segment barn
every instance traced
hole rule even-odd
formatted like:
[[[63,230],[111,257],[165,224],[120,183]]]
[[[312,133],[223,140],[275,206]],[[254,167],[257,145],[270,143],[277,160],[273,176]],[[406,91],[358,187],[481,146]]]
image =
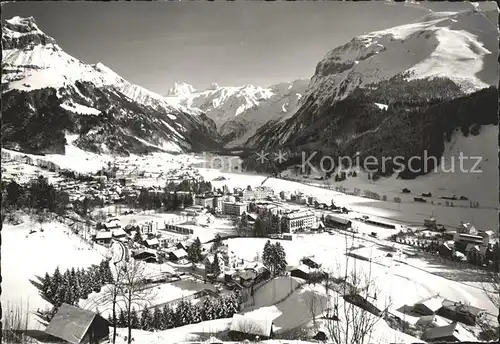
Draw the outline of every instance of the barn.
[[[96,344],[109,341],[109,327],[111,324],[105,319],[96,313],[63,303],[50,322],[45,331],[47,334],[73,344]]]

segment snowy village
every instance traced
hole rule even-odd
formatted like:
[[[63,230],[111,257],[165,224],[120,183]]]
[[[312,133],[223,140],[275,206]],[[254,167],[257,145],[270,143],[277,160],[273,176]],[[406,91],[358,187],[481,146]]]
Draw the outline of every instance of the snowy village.
[[[275,83],[270,87],[212,85],[202,92],[185,83],[175,83],[171,90],[146,89],[117,75],[140,68],[151,77],[161,73],[151,51],[151,64],[123,66],[111,59],[90,65],[90,45],[72,46],[98,30],[96,46],[116,39],[116,49],[126,49],[131,41],[118,33],[125,14],[131,21],[127,37],[149,31],[154,38],[134,40],[156,50],[160,44],[181,49],[178,40],[202,50],[210,48],[196,39],[232,35],[232,28],[249,32],[250,21],[262,20],[263,27],[280,17],[271,3],[247,4],[250,12],[235,12],[222,2],[205,7],[215,17],[229,11],[222,21],[199,18],[193,4],[141,4],[100,6],[81,4],[82,17],[97,19],[95,29],[75,18],[75,28],[56,18],[71,40],[46,20],[49,13],[65,13],[79,4],[1,5],[9,15],[2,19],[2,147],[1,151],[2,231],[2,339],[3,343],[140,344],[224,344],[228,343],[307,344],[315,343],[342,344],[497,342],[499,338],[500,281],[499,277],[497,99],[496,53],[498,37],[496,5],[468,3],[433,4],[387,2],[368,6],[377,20],[341,35],[334,43],[306,38],[299,44],[319,46],[304,76],[297,72],[296,82],[279,82],[270,70],[247,82]],[[305,15],[282,2],[274,5],[292,17],[309,22],[302,30],[334,30],[338,16],[319,3],[301,2]],[[402,154],[403,170],[377,163],[376,172],[370,171],[366,158]],[[268,36],[260,28],[243,42],[264,42],[276,52],[285,33]],[[238,62],[242,77],[230,72],[225,83],[238,84],[255,73],[248,62]],[[415,173],[411,160],[422,155],[430,152],[433,165]],[[325,162],[360,153],[365,162],[330,164],[325,172]],[[359,12],[360,5],[328,4],[349,16]],[[178,23],[171,39],[159,30],[158,24]],[[199,61],[208,70],[221,73],[215,61]],[[277,25],[292,33],[298,28],[280,20]],[[203,74],[201,70],[191,76],[185,71],[188,82]],[[221,43],[223,55],[235,51]],[[188,61],[195,54],[178,51]],[[233,25],[228,16],[244,18]]]

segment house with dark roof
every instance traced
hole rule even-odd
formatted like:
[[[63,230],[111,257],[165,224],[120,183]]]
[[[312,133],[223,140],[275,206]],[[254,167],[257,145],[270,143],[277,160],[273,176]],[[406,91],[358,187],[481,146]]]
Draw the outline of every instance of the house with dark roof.
[[[313,257],[305,257],[300,260],[300,262],[305,265],[306,265],[311,268],[320,268],[321,264]]]
[[[143,249],[135,251],[134,251],[132,255],[134,259],[139,260],[141,260],[150,263],[155,263],[159,260],[158,259],[156,251],[148,249]]]
[[[112,236],[112,232],[110,231],[100,231],[96,234],[95,238],[95,242],[98,244],[108,247],[111,245]]]
[[[72,344],[98,344],[109,340],[109,327],[111,323],[96,313],[63,303],[54,316],[46,328],[45,332],[52,336],[63,340]]]
[[[442,303],[442,306],[437,313],[437,314],[450,320],[463,323],[468,325],[475,326],[477,318],[482,314],[485,310],[461,302],[457,302],[450,300],[445,299]]]

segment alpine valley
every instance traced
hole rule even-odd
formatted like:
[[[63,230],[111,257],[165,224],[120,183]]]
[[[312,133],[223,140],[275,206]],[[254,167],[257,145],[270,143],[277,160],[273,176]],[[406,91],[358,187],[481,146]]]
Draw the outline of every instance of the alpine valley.
[[[215,20],[197,7],[202,2],[145,2],[102,4],[90,1],[74,16],[67,16],[67,8],[78,4],[58,2],[45,6],[9,4],[9,19],[2,19],[1,106],[1,165],[2,274],[2,340],[7,343],[203,344],[258,343],[405,344],[455,342],[497,342],[499,332],[499,314],[498,161],[498,11],[489,11],[490,4],[373,1],[373,13],[357,11],[358,2],[302,2],[312,13],[285,2],[223,1],[208,6],[222,20]],[[426,8],[453,8],[454,12],[433,12]],[[349,37],[338,34],[349,23]],[[132,82],[150,84],[155,93]],[[390,25],[403,25],[368,33]]]
[[[234,87],[221,87],[215,83],[207,90],[197,91],[190,85],[179,83],[162,96],[128,82],[101,63],[88,65],[67,54],[35,25],[35,19],[17,17],[7,20],[2,30],[2,111],[3,115],[2,146],[33,153],[64,152],[65,144],[71,144],[89,152],[127,155],[158,151],[175,152],[202,151],[243,148],[247,151],[283,149],[293,157],[293,151],[315,150],[330,154],[348,156],[355,154],[382,156],[387,155],[420,156],[425,149],[433,156],[441,157],[446,142],[457,127],[466,135],[481,135],[481,125],[496,124],[496,67],[497,30],[491,23],[494,14],[471,10],[460,12],[442,12],[432,13],[413,23],[355,37],[349,42],[330,51],[318,64],[311,80],[300,80],[264,87],[249,85]],[[255,166],[255,159],[246,159],[245,168],[270,172],[283,169],[296,161],[292,158],[283,165],[270,164]],[[402,173],[412,179],[413,173]]]
[[[15,17],[6,21],[2,29],[2,146],[32,153],[64,153],[67,142],[90,152],[126,155],[132,153],[139,154],[158,151],[176,152],[207,150],[219,147],[219,139],[214,122],[201,113],[169,104],[164,98],[139,86],[129,83],[103,64],[88,65],[67,54],[58,46],[53,38],[49,37],[38,28],[33,18]]]

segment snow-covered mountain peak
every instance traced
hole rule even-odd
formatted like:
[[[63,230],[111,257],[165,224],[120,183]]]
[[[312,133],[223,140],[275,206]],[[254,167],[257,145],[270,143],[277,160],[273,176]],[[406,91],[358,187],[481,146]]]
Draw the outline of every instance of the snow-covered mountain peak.
[[[181,83],[175,82],[173,87],[168,91],[167,96],[168,97],[180,97],[182,98],[187,97],[191,94],[196,92],[195,88],[191,85],[186,83]]]
[[[55,40],[47,35],[39,29],[33,17],[27,17],[25,18],[16,16],[6,21],[2,28],[2,47],[4,50],[17,49],[33,49],[34,46],[41,45],[51,45],[55,44]]]
[[[13,32],[22,33],[26,34],[27,33],[37,33],[44,34],[37,26],[35,20],[32,16],[26,17],[15,16],[5,21],[5,27],[9,30]]]
[[[209,88],[207,89],[210,90],[215,90],[215,91],[219,89],[220,89],[220,87],[216,82],[212,82]]]
[[[337,101],[348,96],[356,87],[378,82],[407,71],[412,72],[413,78],[424,78],[437,76],[450,78],[467,92],[484,88],[497,82],[495,56],[485,46],[497,45],[498,30],[483,13],[472,10],[457,12],[437,12],[431,13],[411,23],[354,37],[351,41],[330,51],[318,64],[307,93],[314,93],[318,103]]]
[[[54,39],[47,36],[37,27],[33,18],[14,17],[8,20],[2,28],[2,96],[9,100],[6,109],[2,108],[5,120],[22,132],[31,132],[29,119],[18,125],[18,116],[25,118],[35,118],[41,110],[51,121],[44,132],[37,136],[41,140],[35,140],[23,134],[10,133],[7,139],[12,145],[18,145],[34,151],[64,151],[64,136],[66,132],[74,133],[79,124],[75,124],[75,117],[91,115],[98,117],[92,122],[95,129],[81,136],[76,144],[95,151],[134,152],[146,152],[152,150],[181,151],[203,147],[218,146],[214,123],[204,116],[184,108],[153,92],[127,81],[102,63],[86,64],[63,51],[56,43]],[[60,118],[65,119],[56,125]]]

